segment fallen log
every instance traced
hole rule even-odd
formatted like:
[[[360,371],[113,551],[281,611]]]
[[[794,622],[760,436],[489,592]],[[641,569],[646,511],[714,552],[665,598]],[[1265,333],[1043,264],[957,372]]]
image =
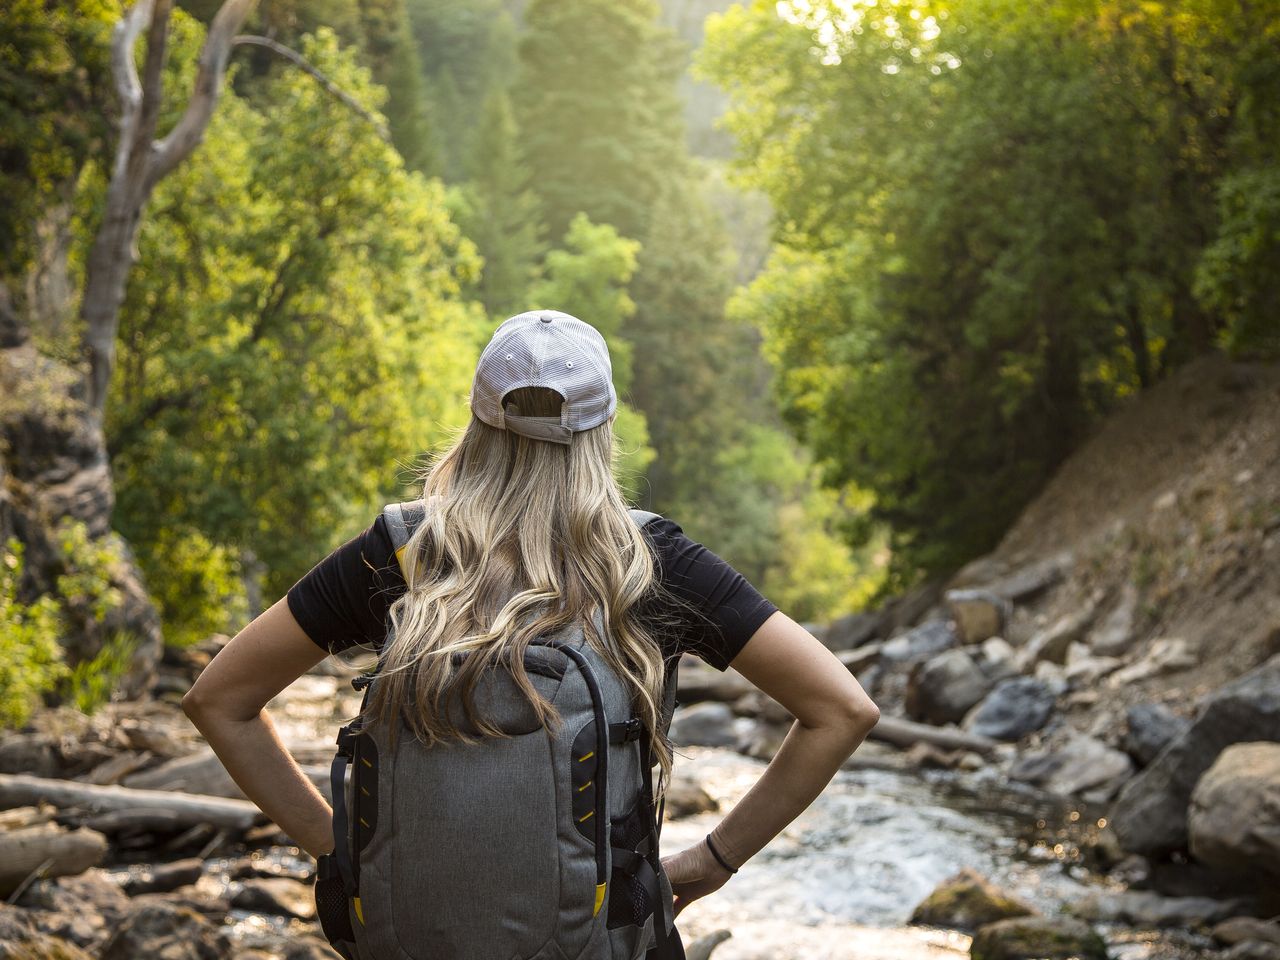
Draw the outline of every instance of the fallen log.
[[[0,895],[8,895],[36,871],[45,877],[76,875],[100,863],[105,856],[108,846],[106,837],[95,831],[84,828],[69,830],[52,822],[38,825],[0,832]]]
[[[987,737],[952,728],[942,728],[894,717],[882,716],[869,734],[870,738],[889,743],[902,748],[909,747],[918,742],[928,743],[946,750],[965,750],[984,755],[992,754],[998,742]]]
[[[106,785],[97,785],[21,775],[0,775],[0,810],[48,801],[60,809],[76,807],[99,813],[136,809],[161,810],[171,812],[179,826],[207,823],[236,830],[245,830],[256,824],[265,822],[266,818],[255,805],[247,801]]]

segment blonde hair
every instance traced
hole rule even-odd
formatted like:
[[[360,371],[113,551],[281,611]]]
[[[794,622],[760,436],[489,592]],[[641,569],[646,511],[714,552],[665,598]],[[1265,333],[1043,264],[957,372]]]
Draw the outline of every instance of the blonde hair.
[[[503,661],[543,727],[555,728],[563,721],[556,709],[531,683],[524,666],[524,652],[532,639],[580,621],[586,638],[630,689],[633,708],[648,732],[660,773],[655,790],[655,802],[669,781],[672,759],[668,742],[658,733],[665,665],[662,648],[646,624],[661,625],[648,601],[659,595],[674,599],[662,584],[651,543],[627,513],[627,505],[615,477],[616,452],[611,420],[574,434],[568,446],[494,428],[473,416],[461,435],[420,478],[429,510],[403,551],[406,591],[389,607],[391,626],[368,710],[379,719],[401,715],[412,733],[427,745],[452,739],[475,742],[451,717],[447,699],[460,692],[467,717],[482,736],[507,736],[499,726],[475,715],[473,694],[488,667]],[[521,387],[507,394],[525,416],[559,416],[562,397],[546,387]],[[598,635],[592,616],[599,610],[606,636]]]

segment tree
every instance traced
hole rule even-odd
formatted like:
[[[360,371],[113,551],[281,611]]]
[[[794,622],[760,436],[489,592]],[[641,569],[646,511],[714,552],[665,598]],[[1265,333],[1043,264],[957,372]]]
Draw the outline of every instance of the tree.
[[[491,317],[503,317],[523,310],[527,293],[536,276],[545,249],[540,207],[520,145],[520,138],[506,94],[499,89],[488,96],[478,126],[472,158],[467,166],[471,176],[464,188],[456,216],[468,237],[474,241],[486,262],[476,292]]]
[[[611,224],[625,236],[638,238],[644,235],[650,211],[664,181],[682,176],[686,165],[680,105],[674,89],[680,68],[680,40],[656,22],[658,8],[655,0],[533,0],[525,12],[526,31],[519,45],[520,74],[514,94],[516,114],[548,224],[550,241],[557,244],[578,211],[586,212],[593,222]]]

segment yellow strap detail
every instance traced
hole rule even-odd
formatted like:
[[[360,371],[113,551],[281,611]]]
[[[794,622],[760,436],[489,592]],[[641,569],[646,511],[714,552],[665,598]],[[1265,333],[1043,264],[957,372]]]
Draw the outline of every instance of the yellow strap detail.
[[[578,818],[578,822],[582,822],[594,814],[594,809],[582,817]]]
[[[371,826],[370,825],[362,816],[360,819],[359,817],[359,822],[363,825],[367,827]]]
[[[601,883],[596,886],[594,909],[593,910],[593,917],[598,913],[604,900],[606,887],[606,883]]]
[[[594,755],[595,750],[588,753],[588,754],[578,758],[579,762],[584,761]]]
[[[372,763],[366,758],[361,758],[363,764],[368,767],[372,767]]]
[[[395,556],[402,572],[404,572],[404,554],[408,544],[406,544],[395,550]]]
[[[588,781],[578,788],[578,793],[590,786],[593,781]]]
[[[361,787],[361,791],[364,795],[368,796],[370,795],[369,791],[365,788]]]
[[[352,898],[356,914],[359,921],[363,926],[365,922],[363,917],[361,901],[359,897]]]

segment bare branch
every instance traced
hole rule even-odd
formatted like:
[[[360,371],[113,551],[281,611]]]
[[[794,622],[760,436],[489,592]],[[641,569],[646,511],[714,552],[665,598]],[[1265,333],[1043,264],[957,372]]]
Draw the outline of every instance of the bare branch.
[[[233,40],[234,45],[250,45],[264,48],[290,62],[317,81],[323,89],[373,126],[378,135],[384,142],[391,143],[391,136],[383,122],[337,85],[296,51],[267,37],[252,35],[240,35]]]
[[[111,66],[121,109],[119,136],[113,168],[113,177],[123,175],[134,139],[138,116],[142,100],[142,89],[136,68],[133,52],[144,25],[152,19],[153,0],[136,0],[113,29],[111,44]]]
[[[191,98],[183,115],[173,129],[156,145],[148,175],[148,185],[153,186],[183,161],[202,141],[219,96],[227,63],[236,34],[256,5],[257,0],[225,0],[210,26],[198,63],[198,71]]]
[[[141,86],[142,100],[128,160],[128,181],[131,186],[149,193],[150,188],[146,176],[151,159],[151,145],[154,137],[163,99],[163,71],[168,52],[169,26],[174,0],[153,0],[153,10],[147,37],[147,47]]]

